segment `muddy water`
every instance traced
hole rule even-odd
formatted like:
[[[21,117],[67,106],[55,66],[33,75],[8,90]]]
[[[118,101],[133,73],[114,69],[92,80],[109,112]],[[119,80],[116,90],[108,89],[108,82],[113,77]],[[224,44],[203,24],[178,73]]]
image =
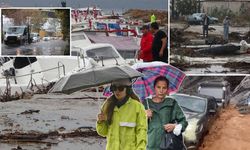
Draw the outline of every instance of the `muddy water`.
[[[54,144],[36,143],[23,143],[19,142],[15,143],[16,142],[8,143],[0,143],[0,146],[1,150],[10,150],[13,148],[17,148],[18,145],[24,149],[31,150],[101,150],[105,149],[106,144],[105,139],[101,138],[94,138],[90,137],[88,138],[72,138],[61,140],[58,144]]]
[[[186,74],[199,74],[208,73],[213,74],[217,73],[230,74],[248,74],[250,73],[249,69],[238,69],[241,67],[237,68],[228,67],[224,67],[222,66],[226,63],[236,63],[241,62],[250,63],[250,55],[248,54],[244,54],[240,55],[223,57],[222,56],[218,57],[191,57],[183,56],[182,59],[186,62],[192,64],[208,64],[211,66],[209,67],[203,67],[199,68],[195,67],[185,67],[185,70],[184,70]],[[176,56],[171,56],[171,58],[175,58],[173,57],[180,59],[181,57],[178,55],[174,55]]]
[[[9,46],[2,44],[2,54],[5,55],[64,55],[64,49],[66,48],[67,44],[68,43],[62,40],[56,40],[44,41],[40,40],[42,41],[36,43],[32,43],[29,45],[13,45]]]
[[[36,95],[31,99],[27,100],[23,99],[22,100],[0,103],[0,135],[5,136],[11,133],[15,133],[14,135],[21,133],[30,135],[34,133],[37,135],[44,134],[54,131],[58,132],[59,136],[49,137],[40,141],[35,139],[31,142],[29,142],[33,140],[27,139],[19,139],[18,141],[14,140],[6,139],[0,141],[0,150],[7,150],[13,148],[17,148],[18,145],[25,149],[31,150],[42,149],[50,149],[57,150],[72,149],[76,150],[87,149],[96,150],[105,148],[105,139],[99,137],[95,135],[91,135],[89,136],[82,134],[77,135],[72,138],[64,138],[59,135],[64,134],[71,133],[77,130],[82,129],[91,129],[91,131],[95,132],[95,128],[96,116],[102,103],[103,103],[103,99],[98,100],[89,98],[97,94],[81,92],[75,94],[69,95]],[[19,141],[27,141],[21,143]]]

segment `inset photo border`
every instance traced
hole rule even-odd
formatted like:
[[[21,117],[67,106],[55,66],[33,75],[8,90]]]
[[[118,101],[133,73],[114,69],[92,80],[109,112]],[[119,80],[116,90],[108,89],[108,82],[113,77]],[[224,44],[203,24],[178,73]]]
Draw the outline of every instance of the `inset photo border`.
[[[188,74],[229,74],[250,74],[250,27],[249,29],[250,19],[249,15],[250,11],[250,1],[201,1],[193,0],[189,1],[171,0],[171,32],[170,36],[171,40],[171,64],[181,69]]]
[[[45,56],[56,55],[70,55],[70,40],[71,32],[70,34],[71,21],[70,23],[71,17],[70,13],[72,8],[43,7],[22,7],[18,8],[3,8],[1,11],[1,21],[2,23],[1,28],[2,30],[1,55],[41,55]]]

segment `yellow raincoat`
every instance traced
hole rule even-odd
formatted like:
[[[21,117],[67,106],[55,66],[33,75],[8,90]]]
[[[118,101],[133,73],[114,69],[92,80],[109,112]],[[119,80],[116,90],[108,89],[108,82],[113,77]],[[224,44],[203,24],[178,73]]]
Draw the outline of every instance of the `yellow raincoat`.
[[[130,98],[129,99],[124,105],[123,105],[119,108],[115,106],[112,118],[112,122],[109,126],[106,121],[98,122],[96,123],[96,127],[98,134],[102,136],[107,138],[107,141],[106,150],[146,150],[147,138],[147,121],[144,106],[139,102]],[[102,111],[105,113],[107,110],[107,104],[106,106],[107,100],[102,107]]]
[[[151,23],[156,22],[156,17],[153,13],[150,17],[150,21]]]

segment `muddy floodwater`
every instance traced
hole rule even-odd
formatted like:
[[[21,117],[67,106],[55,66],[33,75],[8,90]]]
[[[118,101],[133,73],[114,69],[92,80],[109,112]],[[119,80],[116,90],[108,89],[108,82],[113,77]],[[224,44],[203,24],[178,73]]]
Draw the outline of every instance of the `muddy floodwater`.
[[[70,95],[36,95],[31,99],[24,99],[15,101],[0,103],[0,149],[9,150],[13,148],[17,148],[19,146],[23,149],[32,150],[41,149],[48,150],[46,149],[57,150],[67,150],[71,149],[78,150],[97,150],[104,149],[106,143],[104,138],[98,136],[95,130],[96,115],[99,113],[99,109],[105,98],[96,99],[92,99],[92,97],[97,95],[93,93],[80,92]]]
[[[242,54],[238,55],[223,56],[203,57],[192,57],[175,55],[171,56],[171,60],[171,64],[181,69],[187,74],[201,74],[205,73],[210,74],[218,73],[229,74],[249,74],[250,72],[250,54]],[[182,60],[182,64],[184,62],[185,67],[182,68],[182,66],[178,64],[175,63],[175,61],[172,61],[173,58],[178,58],[176,59]],[[241,64],[246,64],[244,65]]]
[[[103,138],[96,138],[92,137],[84,138],[78,137],[76,138],[60,139],[60,141],[56,144],[41,143],[29,142],[18,142],[4,143],[0,143],[0,146],[1,150],[10,150],[13,148],[17,148],[17,146],[19,146],[23,149],[32,150],[100,150],[105,149],[106,144],[106,140]]]

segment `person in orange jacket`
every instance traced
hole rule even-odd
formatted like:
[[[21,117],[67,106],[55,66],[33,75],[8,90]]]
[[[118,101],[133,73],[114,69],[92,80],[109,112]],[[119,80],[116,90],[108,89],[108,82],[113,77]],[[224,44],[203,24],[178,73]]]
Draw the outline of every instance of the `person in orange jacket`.
[[[149,26],[147,25],[143,25],[141,29],[142,33],[143,33],[140,44],[139,57],[139,58],[143,60],[143,62],[151,62],[153,59],[152,54],[152,50],[153,36],[151,32],[149,30]]]

